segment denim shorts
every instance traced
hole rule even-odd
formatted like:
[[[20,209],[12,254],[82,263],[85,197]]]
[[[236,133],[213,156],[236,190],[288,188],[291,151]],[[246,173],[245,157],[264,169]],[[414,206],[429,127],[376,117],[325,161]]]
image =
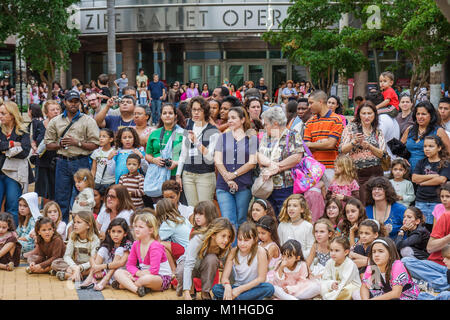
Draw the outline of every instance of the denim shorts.
[[[434,218],[434,217],[432,214],[433,211],[436,205],[440,203],[428,202],[420,202],[416,201],[415,206],[422,211],[423,214],[425,219],[425,223],[428,224],[433,224]]]

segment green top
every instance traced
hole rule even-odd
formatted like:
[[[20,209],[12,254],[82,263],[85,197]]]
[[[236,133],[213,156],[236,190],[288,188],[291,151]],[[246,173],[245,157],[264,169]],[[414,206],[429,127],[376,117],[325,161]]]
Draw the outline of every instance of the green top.
[[[160,157],[160,153],[162,149],[164,149],[169,139],[172,134],[173,130],[169,131],[165,131],[162,143],[161,142],[160,137],[163,126],[153,131],[150,135],[147,144],[146,150],[146,154],[149,154],[156,158]],[[178,161],[181,151],[183,136],[181,133],[175,133],[175,136],[173,140],[172,151],[172,160]],[[171,177],[176,175],[177,168],[174,168],[171,172]]]

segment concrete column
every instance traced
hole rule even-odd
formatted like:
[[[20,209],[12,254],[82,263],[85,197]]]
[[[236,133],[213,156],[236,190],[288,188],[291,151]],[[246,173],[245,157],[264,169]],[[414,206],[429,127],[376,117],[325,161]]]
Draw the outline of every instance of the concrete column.
[[[353,97],[360,96],[364,98],[366,94],[368,79],[368,70],[361,70],[361,71],[354,73],[354,86]],[[364,44],[360,49],[365,55],[367,58],[368,54],[368,44]]]
[[[29,93],[27,87],[27,80],[26,63],[21,54],[19,50],[20,43],[20,39],[16,37],[16,50],[15,54],[16,80],[15,82],[16,86],[16,101],[17,105],[25,106],[29,106]]]
[[[438,103],[441,97],[441,89],[442,75],[443,67],[442,69],[442,64],[437,64],[430,67],[430,101],[437,110],[438,107]]]
[[[338,80],[337,94],[339,97],[341,102],[344,106],[344,108],[348,108],[348,80],[345,76],[341,75],[339,75]],[[341,18],[339,22],[339,31],[340,33],[343,29],[343,28],[348,26],[349,24],[349,15],[348,13],[344,13]]]
[[[125,72],[128,78],[128,85],[132,86],[136,85],[136,79],[137,71],[136,67],[137,51],[138,47],[137,40],[131,39],[121,41],[122,47],[122,66],[123,72]]]

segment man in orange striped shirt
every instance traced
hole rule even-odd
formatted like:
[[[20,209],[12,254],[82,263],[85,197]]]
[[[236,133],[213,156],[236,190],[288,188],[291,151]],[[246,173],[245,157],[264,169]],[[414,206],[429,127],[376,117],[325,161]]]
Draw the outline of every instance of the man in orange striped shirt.
[[[326,188],[332,180],[334,176],[334,162],[338,155],[338,149],[344,127],[343,126],[342,119],[335,113],[330,110],[327,105],[327,95],[324,91],[318,90],[310,94],[308,98],[308,103],[314,116],[306,122],[304,132],[304,138],[305,144],[311,151],[315,159],[323,164],[326,168],[325,175],[327,179]]]

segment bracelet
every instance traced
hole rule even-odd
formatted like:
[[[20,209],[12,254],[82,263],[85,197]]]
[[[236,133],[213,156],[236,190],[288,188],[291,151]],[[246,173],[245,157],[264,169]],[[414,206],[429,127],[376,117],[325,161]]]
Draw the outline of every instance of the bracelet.
[[[224,282],[223,281],[223,285],[228,285],[226,284],[230,285],[230,282],[228,281]]]
[[[106,264],[106,269],[109,270],[109,263]]]

